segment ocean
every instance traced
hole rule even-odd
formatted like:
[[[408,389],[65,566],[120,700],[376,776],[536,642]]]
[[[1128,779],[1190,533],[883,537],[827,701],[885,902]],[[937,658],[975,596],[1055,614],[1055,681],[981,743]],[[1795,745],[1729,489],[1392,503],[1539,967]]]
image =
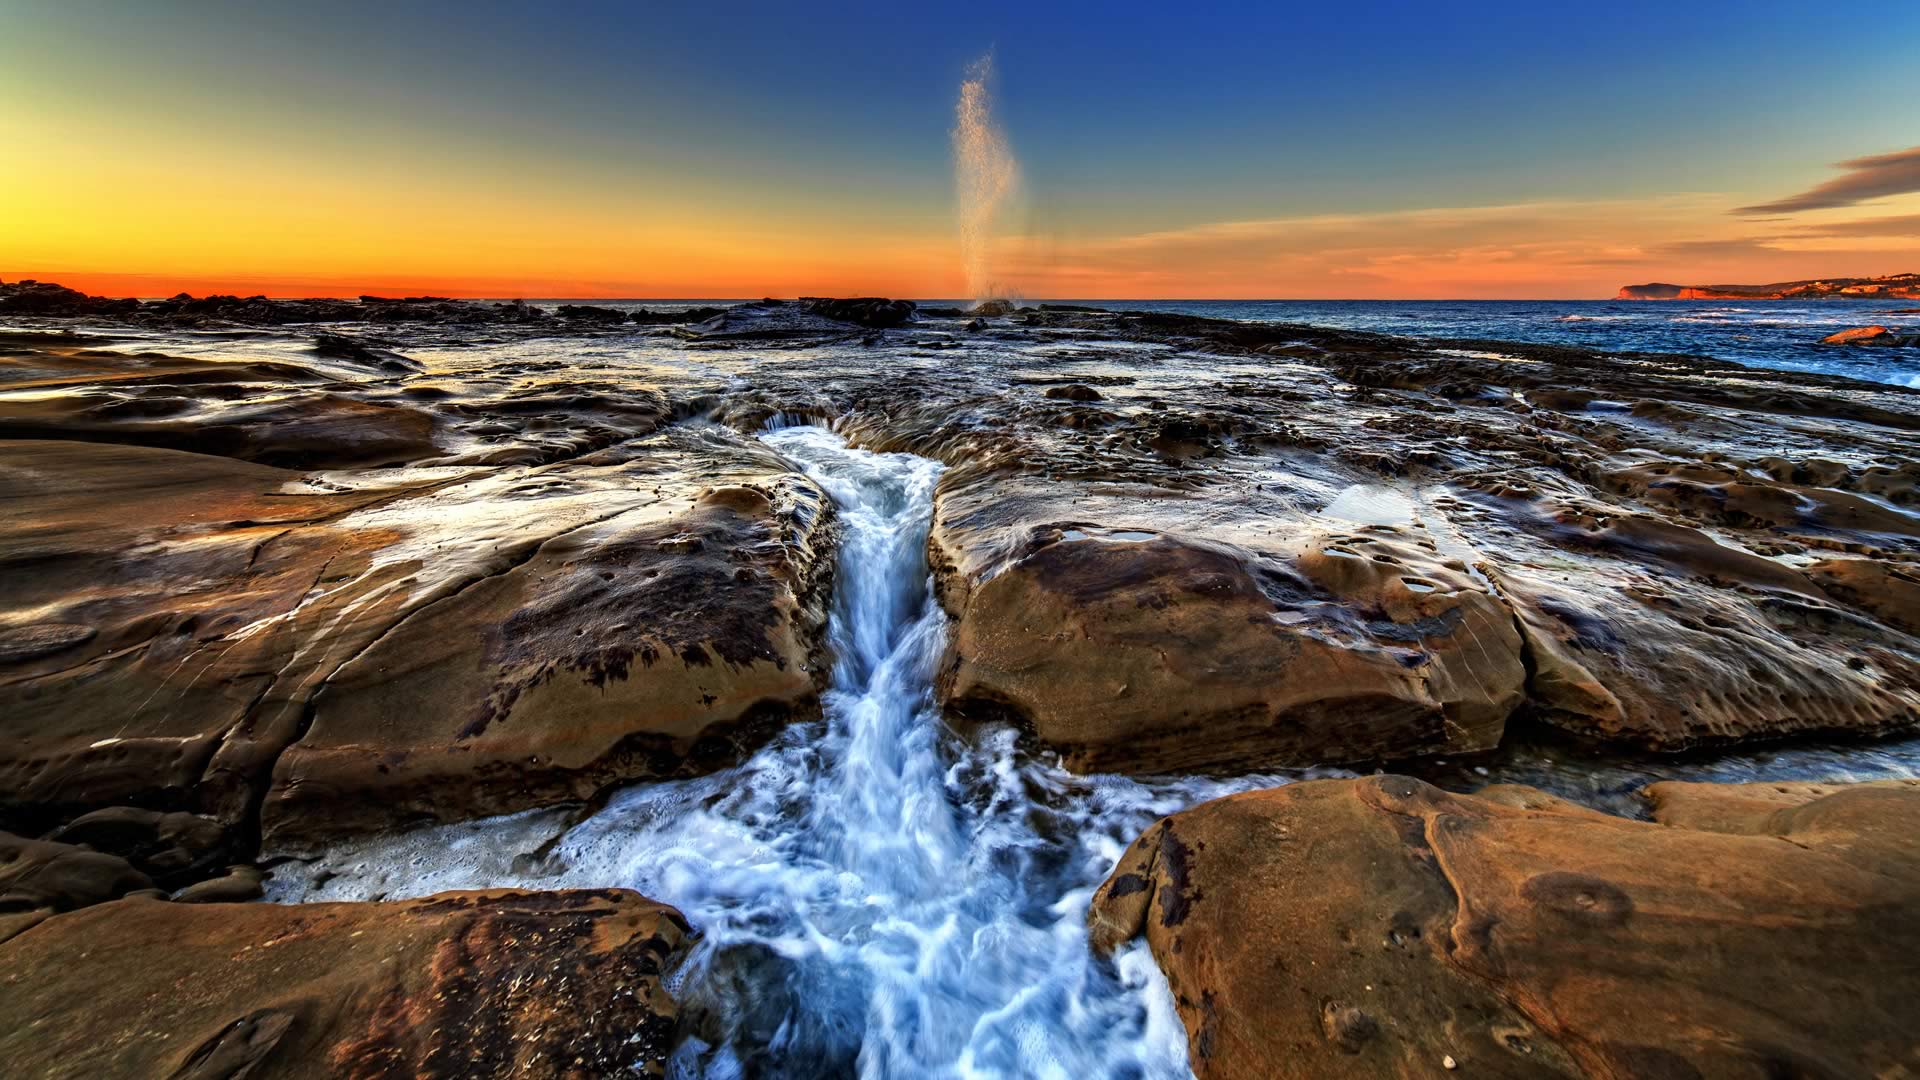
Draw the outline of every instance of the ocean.
[[[1819,340],[1841,329],[1875,324],[1920,331],[1920,304],[1912,301],[1368,301],[1350,301],[1107,301],[1100,306],[1162,311],[1247,320],[1296,322],[1424,337],[1482,338],[1583,346],[1588,348],[1696,354],[1754,367],[1833,374],[1920,388],[1920,349],[1822,346]]]
[[[1146,310],[1255,321],[1294,322],[1422,337],[1477,338],[1574,345],[1605,350],[1687,353],[1737,362],[1750,367],[1823,373],[1920,388],[1920,348],[1822,347],[1819,340],[1841,329],[1875,324],[1920,332],[1920,302],[1873,300],[1767,301],[1640,301],[1114,300],[1023,300],[1027,303],[1083,304],[1117,310]],[[739,300],[537,300],[542,305],[571,302],[630,309],[638,307],[669,308],[732,304]],[[920,300],[922,306],[970,306],[970,301]]]

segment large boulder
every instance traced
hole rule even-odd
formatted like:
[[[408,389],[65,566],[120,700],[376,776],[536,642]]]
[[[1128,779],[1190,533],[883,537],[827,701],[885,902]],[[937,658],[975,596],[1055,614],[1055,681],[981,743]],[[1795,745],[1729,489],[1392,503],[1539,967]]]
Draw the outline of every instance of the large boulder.
[[[595,1077],[663,1074],[677,1011],[662,982],[683,948],[689,929],[677,911],[621,889],[551,893],[467,892],[393,903],[265,904],[181,904],[134,898],[53,917],[0,945],[0,1058],[16,1076],[227,1078],[254,1077]]]
[[[959,712],[1012,719],[1078,770],[1146,773],[1257,768],[1484,749],[1497,744],[1527,680],[1519,636],[1509,609],[1463,563],[1440,553],[1435,539],[1415,524],[1377,525],[1298,517],[1273,521],[1273,532],[1232,542],[1200,533],[1130,529],[1122,519],[1095,527],[1066,498],[1050,504],[1062,517],[1046,521],[1047,501],[1016,507],[998,482],[945,488],[931,544],[943,601],[956,620],[938,689]]]
[[[1466,797],[1394,775],[1296,784],[1219,799],[1161,820],[1132,845],[1091,903],[1090,934],[1102,949],[1143,934],[1171,985],[1199,1078],[1437,1076],[1450,1069],[1477,1076],[1730,1077],[1899,1075],[1920,1057],[1920,973],[1910,961],[1920,940],[1920,788],[1903,785],[1693,786],[1654,794],[1660,824],[1610,817],[1525,788],[1497,788]]]

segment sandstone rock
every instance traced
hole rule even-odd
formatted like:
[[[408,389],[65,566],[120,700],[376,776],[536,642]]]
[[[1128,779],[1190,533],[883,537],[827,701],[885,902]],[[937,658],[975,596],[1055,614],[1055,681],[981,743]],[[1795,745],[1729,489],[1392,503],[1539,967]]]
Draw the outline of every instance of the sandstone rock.
[[[226,874],[201,880],[181,889],[172,896],[172,900],[181,903],[229,903],[256,900],[264,895],[263,873],[254,866],[242,864],[229,867]]]
[[[661,1075],[674,1031],[675,1006],[661,984],[683,947],[689,929],[677,911],[622,890],[545,893],[468,892],[394,903],[328,904],[177,904],[131,899],[52,918],[0,946],[0,1059],[20,1076],[237,1077],[456,1077]]]
[[[155,883],[120,857],[69,844],[28,839],[0,831],[0,942],[23,931],[54,914],[116,899],[131,892],[152,889]]]
[[[1640,792],[1650,805],[1655,819],[1663,824],[1704,831],[1747,835],[1787,835],[1832,808],[1833,803],[1803,815],[1796,809],[1841,793],[1903,792],[1904,797],[1920,797],[1920,780],[1898,779],[1855,783],[1792,781],[1737,784],[1667,781],[1650,784]],[[1905,838],[1882,828],[1870,836],[1856,837],[1853,842],[1893,841],[1894,849],[1906,847]],[[1848,799],[1871,805],[1887,797],[1877,794],[1848,794]],[[1891,825],[1903,819],[1897,814],[1887,824]]]
[[[1845,345],[1885,347],[1910,345],[1920,343],[1920,335],[1902,334],[1881,325],[1874,325],[1840,331],[1823,338],[1820,343],[1824,345]]]
[[[37,348],[14,346],[0,362],[0,383],[31,392],[0,401],[0,437],[118,442],[219,455],[287,467],[375,466],[416,460],[436,453],[434,416],[411,405],[319,389],[326,376],[318,370],[272,361],[233,362],[114,351],[48,340]],[[316,355],[350,360],[354,366],[411,371],[415,366],[403,356],[340,339],[331,345],[323,334]]]
[[[323,620],[332,603],[304,604],[323,576],[369,569],[367,553],[393,540],[392,534],[344,532],[323,521],[391,495],[392,491],[282,493],[299,475],[226,458],[131,446],[32,440],[10,442],[0,464],[0,624],[28,630],[51,623],[89,628],[59,650],[13,650],[0,669],[0,715],[7,716],[8,738],[0,743],[0,807],[38,819],[115,805],[191,807],[211,756],[236,730],[305,638],[304,616]],[[314,622],[347,634],[351,623]],[[268,736],[269,740],[292,738],[291,729]]]
[[[659,325],[697,323],[711,319],[723,313],[723,308],[699,307],[675,311],[656,311],[643,308],[637,309],[630,313],[629,317],[632,322],[645,325]]]
[[[842,337],[852,332],[847,322],[818,314],[806,303],[792,303],[769,299],[732,306],[706,320],[677,332],[690,339],[716,343],[750,341],[767,341],[814,342]]]
[[[1920,634],[1920,569],[1871,559],[1849,558],[1824,560],[1806,566],[1806,574],[1829,596],[1873,614],[1892,626],[1913,634]]]
[[[378,346],[362,340],[335,333],[322,333],[315,336],[314,351],[321,356],[350,360],[389,372],[417,372],[424,369],[421,364],[390,349]]]
[[[0,706],[12,737],[0,744],[0,808],[46,827],[74,814],[112,805],[200,811],[249,832],[269,785],[272,833],[292,839],[287,812],[314,808],[314,832],[372,828],[584,798],[608,783],[727,765],[785,715],[817,707],[831,509],[817,489],[760,445],[684,431],[560,466],[480,474],[450,485],[441,477],[392,474],[339,491],[307,484],[298,474],[222,458],[135,447],[50,441],[15,441],[0,462],[0,497],[35,513],[0,515],[0,626],[81,625],[97,632],[58,651],[17,650],[0,671]],[[667,551],[657,541],[687,533],[709,541],[699,552]],[[702,480],[721,485],[701,500]]]
[[[86,813],[46,835],[47,840],[84,846],[124,858],[160,885],[176,887],[201,879],[228,854],[233,842],[228,829],[210,817],[183,812],[163,812],[117,805]]]
[[[366,402],[338,394],[314,393],[252,407],[239,406],[223,409],[217,417],[207,417],[191,406],[166,409],[175,415],[157,417],[140,414],[152,408],[153,400],[99,402],[75,395],[52,402],[0,403],[0,430],[13,437],[95,440],[145,445],[228,457],[291,468],[365,466],[397,463],[429,457],[436,452],[433,417],[415,408]]]
[[[278,758],[262,824],[267,843],[285,851],[329,837],[410,820],[458,818],[588,797],[613,782],[699,773],[737,761],[792,716],[816,709],[828,668],[820,646],[825,622],[831,504],[820,490],[759,451],[734,483],[704,489],[687,509],[646,505],[534,545],[481,580],[413,610],[331,673],[300,739]],[[708,460],[705,475],[725,481],[731,472]]]
[[[1920,791],[1910,787],[1845,787],[1760,817],[1694,809],[1689,823],[1716,816],[1724,831],[1632,821],[1558,806],[1446,794],[1410,778],[1385,776],[1309,782],[1219,799],[1161,821],[1131,847],[1095,897],[1088,918],[1094,943],[1105,949],[1143,932],[1173,990],[1199,1078],[1428,1076],[1449,1057],[1466,1073],[1493,1076],[1831,1076],[1896,1074],[1920,1052],[1920,978],[1907,962],[1920,908]],[[1689,795],[1698,802],[1751,802],[1740,786]]]
[[[1012,717],[1079,771],[1165,772],[1256,768],[1489,748],[1498,743],[1507,715],[1520,703],[1525,675],[1515,623],[1506,607],[1414,527],[1374,526],[1345,531],[1332,522],[1295,521],[1276,539],[1256,548],[1173,533],[1131,532],[1024,520],[999,483],[944,489],[932,541],[943,601],[956,619],[939,685],[944,701],[961,712]]]
[[[1503,596],[1516,612],[1534,666],[1528,692],[1542,719],[1582,736],[1664,750],[1791,734],[1899,732],[1920,725],[1920,640],[1861,617],[1799,569],[1721,543],[1699,530],[1638,515],[1608,514],[1529,501],[1487,500],[1516,529],[1490,538],[1483,549]]]

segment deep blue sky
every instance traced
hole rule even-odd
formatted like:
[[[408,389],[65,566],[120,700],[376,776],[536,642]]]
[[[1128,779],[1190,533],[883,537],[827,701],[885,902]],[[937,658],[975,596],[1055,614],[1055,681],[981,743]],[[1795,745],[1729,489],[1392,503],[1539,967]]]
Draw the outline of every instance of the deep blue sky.
[[[1614,4],[1576,11],[1540,4],[1227,5],[1187,12],[1163,4],[727,5],[562,4],[533,7],[415,3],[84,5],[6,0],[0,81],[18,147],[64,123],[78,141],[158,139],[204,147],[239,169],[298,165],[414,199],[421,184],[519,203],[540,199],[590,215],[651,214],[654,227],[693,213],[799,237],[917,237],[946,227],[951,180],[947,132],[960,73],[990,49],[997,67],[997,110],[1024,173],[1028,226],[1062,243],[1247,220],[1706,193],[1753,201],[1808,187],[1836,161],[1920,144],[1920,4],[1850,5],[1843,20],[1801,4]]]

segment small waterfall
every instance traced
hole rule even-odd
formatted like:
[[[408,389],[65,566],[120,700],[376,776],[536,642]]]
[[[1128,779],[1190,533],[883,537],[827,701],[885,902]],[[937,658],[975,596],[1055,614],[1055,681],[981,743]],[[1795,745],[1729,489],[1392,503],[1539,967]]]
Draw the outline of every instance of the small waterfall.
[[[945,644],[946,617],[932,596],[924,552],[940,464],[918,456],[860,451],[819,426],[782,426],[760,436],[825,488],[839,508],[842,536],[829,630],[835,663],[821,721],[793,725],[741,766],[698,779],[635,785],[540,851],[557,826],[556,814],[540,811],[362,841],[335,849],[323,863],[275,877],[275,901],[420,895],[452,888],[625,886],[679,907],[702,935],[672,984],[689,1034],[675,1060],[675,1075],[719,1077],[1189,1077],[1185,1035],[1160,972],[1142,942],[1109,959],[1091,955],[1083,919],[1092,895],[1130,841],[1159,817],[1212,797],[1275,782],[1272,777],[1156,781],[1075,776],[1020,751],[1013,730],[991,729],[964,739],[942,724],[931,681]]]
[[[978,302],[1012,295],[1006,283],[995,279],[993,261],[995,240],[1001,219],[1020,186],[1018,166],[992,112],[990,89],[994,62],[991,52],[970,66],[961,84],[952,138],[955,163],[956,204],[961,255],[970,297]]]

